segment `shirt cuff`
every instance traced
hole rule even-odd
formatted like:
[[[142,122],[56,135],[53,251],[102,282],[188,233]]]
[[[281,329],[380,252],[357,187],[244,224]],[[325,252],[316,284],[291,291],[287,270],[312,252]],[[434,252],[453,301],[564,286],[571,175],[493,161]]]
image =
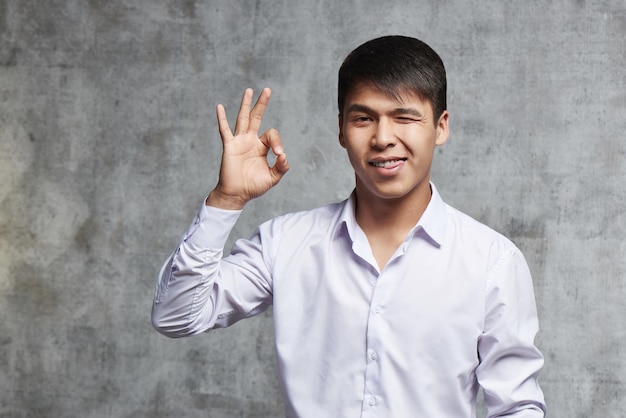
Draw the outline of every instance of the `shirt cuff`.
[[[185,241],[203,248],[212,249],[222,249],[225,245],[231,231],[243,210],[229,210],[208,206],[203,203],[186,235]]]

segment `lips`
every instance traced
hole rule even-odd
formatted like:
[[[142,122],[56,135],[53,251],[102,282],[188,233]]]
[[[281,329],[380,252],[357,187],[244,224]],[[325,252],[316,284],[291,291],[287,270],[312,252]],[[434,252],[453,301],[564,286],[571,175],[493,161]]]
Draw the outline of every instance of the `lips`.
[[[407,160],[406,158],[394,158],[392,159],[387,159],[381,160],[383,159],[371,161],[368,163],[372,166],[380,168],[392,168],[403,162]]]

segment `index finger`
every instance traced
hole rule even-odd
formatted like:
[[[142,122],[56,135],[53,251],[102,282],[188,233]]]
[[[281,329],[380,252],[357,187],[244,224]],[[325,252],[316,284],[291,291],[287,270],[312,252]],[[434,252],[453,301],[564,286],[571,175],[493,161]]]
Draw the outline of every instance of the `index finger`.
[[[228,140],[232,138],[232,133],[226,116],[225,107],[221,104],[216,105],[216,112],[218,124],[219,132],[223,142]]]
[[[271,95],[271,88],[265,87],[261,92],[255,104],[250,113],[250,116],[248,128],[248,132],[252,133],[257,134],[260,128],[263,116]]]

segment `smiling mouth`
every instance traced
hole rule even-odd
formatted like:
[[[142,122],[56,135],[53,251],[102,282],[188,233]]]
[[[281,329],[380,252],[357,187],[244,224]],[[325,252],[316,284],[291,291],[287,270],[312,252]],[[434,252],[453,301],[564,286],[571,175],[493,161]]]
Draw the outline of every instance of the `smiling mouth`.
[[[368,163],[372,166],[382,168],[386,168],[394,166],[401,162],[408,160],[406,158],[402,158],[400,159],[391,160],[379,161],[371,161]]]

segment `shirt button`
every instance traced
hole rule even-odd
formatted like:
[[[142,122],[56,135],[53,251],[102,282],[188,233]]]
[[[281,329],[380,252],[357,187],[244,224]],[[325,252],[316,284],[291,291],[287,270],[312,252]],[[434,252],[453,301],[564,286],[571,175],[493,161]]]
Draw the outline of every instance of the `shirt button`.
[[[371,406],[377,405],[376,404],[376,399],[374,397],[370,397],[368,401],[368,405]]]
[[[382,309],[380,305],[379,305],[375,307],[375,313],[378,313],[376,314],[380,313]]]
[[[371,360],[375,360],[373,361],[377,360],[378,356],[376,352],[372,352],[370,355]]]

